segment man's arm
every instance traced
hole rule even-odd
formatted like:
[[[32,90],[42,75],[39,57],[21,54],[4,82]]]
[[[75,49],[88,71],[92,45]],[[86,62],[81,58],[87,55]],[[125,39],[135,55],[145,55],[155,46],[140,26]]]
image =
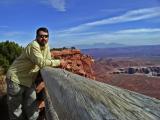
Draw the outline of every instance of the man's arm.
[[[29,49],[30,52],[29,59],[31,59],[32,62],[37,65],[41,68],[46,66],[50,66],[54,67],[59,66],[61,62],[59,61],[61,60],[57,60],[47,59],[49,58],[46,59],[44,58],[41,52],[40,47],[35,45],[31,45]],[[49,53],[44,53],[47,54]]]

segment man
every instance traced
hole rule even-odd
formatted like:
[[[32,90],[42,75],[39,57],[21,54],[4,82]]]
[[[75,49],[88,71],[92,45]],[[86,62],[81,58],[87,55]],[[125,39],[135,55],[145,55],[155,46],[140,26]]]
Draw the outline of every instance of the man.
[[[42,28],[37,29],[36,34],[36,39],[34,40],[29,44],[27,46],[23,51],[21,55],[16,59],[10,67],[7,73],[7,96],[9,112],[9,116],[10,120],[36,120],[39,114],[38,105],[37,107],[36,98],[36,94],[34,86],[34,80],[35,80],[39,70],[44,67],[47,66],[55,67],[60,65],[64,66],[66,65],[65,61],[61,60],[57,60],[51,59],[51,55],[50,50],[48,44],[49,33],[47,28],[42,27]]]

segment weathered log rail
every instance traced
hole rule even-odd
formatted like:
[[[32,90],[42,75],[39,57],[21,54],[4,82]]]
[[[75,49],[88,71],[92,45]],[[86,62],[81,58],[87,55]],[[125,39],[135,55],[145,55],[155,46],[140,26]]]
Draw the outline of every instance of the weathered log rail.
[[[106,84],[93,80],[77,75],[61,69],[46,67],[41,70],[41,74],[44,81],[46,87],[45,91],[46,115],[47,120],[160,120],[160,100],[140,94],[130,91],[116,87]]]

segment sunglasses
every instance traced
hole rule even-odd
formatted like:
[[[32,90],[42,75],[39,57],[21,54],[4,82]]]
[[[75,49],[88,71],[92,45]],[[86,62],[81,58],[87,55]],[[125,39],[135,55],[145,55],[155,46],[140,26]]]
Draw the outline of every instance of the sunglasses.
[[[50,36],[48,35],[39,35],[40,38],[48,38]]]

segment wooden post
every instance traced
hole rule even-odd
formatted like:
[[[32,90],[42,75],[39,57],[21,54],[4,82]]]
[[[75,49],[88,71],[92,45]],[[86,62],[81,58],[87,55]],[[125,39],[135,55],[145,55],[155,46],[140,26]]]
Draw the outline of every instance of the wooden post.
[[[44,81],[46,87],[47,93],[51,102],[50,106],[52,106],[54,110],[54,114],[56,115],[56,119],[63,120],[160,120],[160,100],[140,94],[116,87],[83,77],[69,72],[58,68],[45,67],[41,70],[41,74]],[[54,117],[48,120],[54,120]]]

